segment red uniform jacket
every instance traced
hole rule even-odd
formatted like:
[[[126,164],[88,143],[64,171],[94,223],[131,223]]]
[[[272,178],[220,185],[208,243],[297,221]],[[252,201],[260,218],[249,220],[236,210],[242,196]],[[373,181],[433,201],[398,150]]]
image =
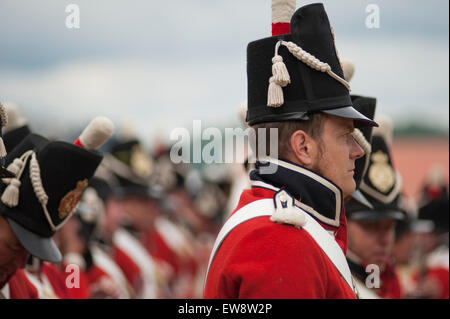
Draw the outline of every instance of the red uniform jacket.
[[[137,292],[141,290],[143,285],[142,276],[141,272],[138,266],[128,255],[128,254],[118,247],[114,245],[112,255],[113,259],[121,269],[127,279],[129,284],[133,289],[134,292]]]
[[[385,270],[380,274],[381,284],[380,289],[378,293],[379,296],[385,299],[401,299],[403,295],[400,282],[399,277],[394,266],[388,263]]]
[[[195,276],[198,266],[194,258],[192,258],[189,256],[180,256],[168,245],[163,237],[157,229],[153,229],[146,232],[143,237],[142,242],[151,256],[168,264],[173,268],[175,278],[181,274],[186,273],[190,274],[191,276]]]
[[[26,275],[22,269],[18,269],[13,276],[9,279],[8,283],[9,289],[9,299],[39,299],[38,292],[36,288],[28,279]]]
[[[437,268],[432,268],[428,269],[425,276],[426,280],[433,280],[437,285],[439,290],[439,294],[435,298],[442,299],[449,299],[449,270],[448,268],[440,267],[435,267]]]
[[[61,299],[68,299],[69,297],[68,287],[66,285],[65,280],[65,276],[61,270],[55,264],[48,262],[43,262],[41,267],[41,271],[48,279],[57,297]]]
[[[311,236],[304,230],[288,225],[275,224],[266,216],[252,219],[241,224],[234,228],[225,239],[216,254],[210,268],[204,292],[204,298],[327,298],[331,299],[346,298],[357,298],[352,290],[342,278],[335,266]],[[301,176],[302,168],[296,169],[278,169],[276,174],[271,178],[280,180],[279,184],[283,185],[295,198],[299,198],[295,193],[298,183],[305,185],[305,178]],[[244,191],[240,199],[237,209],[254,201],[265,198],[272,198],[276,191],[261,187],[259,182],[259,187]],[[345,253],[347,246],[347,236],[345,215],[340,211],[338,218],[340,222],[338,228],[320,223],[326,230],[333,230],[336,240]],[[314,184],[314,179],[307,181]],[[322,195],[327,196],[326,192]]]

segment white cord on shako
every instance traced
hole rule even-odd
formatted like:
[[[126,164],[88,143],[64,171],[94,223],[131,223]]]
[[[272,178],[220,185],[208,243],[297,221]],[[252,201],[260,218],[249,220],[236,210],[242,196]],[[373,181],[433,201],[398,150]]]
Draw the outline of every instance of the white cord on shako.
[[[19,202],[19,189],[21,185],[20,179],[22,175],[29,157],[31,158],[29,167],[30,173],[29,172],[30,178],[34,192],[44,211],[47,220],[52,230],[56,231],[61,228],[74,212],[75,208],[68,215],[58,226],[54,225],[47,209],[48,197],[43,186],[40,174],[40,169],[36,154],[32,149],[22,154],[21,158],[15,158],[13,162],[6,168],[17,176],[14,178],[3,179],[4,184],[9,184],[4,191],[1,197],[1,201],[7,206],[11,208],[16,207]]]
[[[285,46],[295,57],[310,67],[318,71],[323,72],[328,74],[346,87],[350,92],[350,86],[348,82],[333,72],[329,64],[321,61],[292,42],[288,42],[281,40],[276,43],[275,50],[275,54],[272,60],[272,76],[269,80],[268,99],[268,107],[278,107],[284,104],[284,100],[282,88],[286,86],[290,83],[290,77],[285,64],[283,62],[283,58],[278,54],[278,50],[281,45]]]
[[[7,113],[4,106],[0,103],[0,117],[1,125],[0,130],[8,124],[8,118]],[[5,145],[4,144],[3,140],[0,136],[0,159],[4,158],[7,154]]]

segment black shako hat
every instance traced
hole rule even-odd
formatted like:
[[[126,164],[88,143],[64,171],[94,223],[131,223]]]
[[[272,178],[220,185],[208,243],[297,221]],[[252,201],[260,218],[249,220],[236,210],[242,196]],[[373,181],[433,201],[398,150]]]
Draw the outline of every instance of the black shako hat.
[[[360,191],[373,207],[372,210],[353,199],[346,203],[345,208],[346,213],[349,219],[356,220],[360,220],[375,221],[385,219],[394,219],[401,220],[405,218],[405,213],[399,206],[400,192],[402,183],[400,175],[395,171],[389,149],[383,135],[375,135],[372,137],[371,150],[367,170],[360,184]]]
[[[121,197],[124,197],[132,195],[151,197],[152,196],[150,185],[152,174],[154,171],[154,162],[151,156],[143,148],[139,140],[135,138],[127,140],[118,140],[112,146],[109,154],[105,157],[104,164],[114,176],[116,183],[112,185],[114,195]]]
[[[61,261],[61,254],[51,237],[65,222],[74,212],[84,189],[100,163],[103,155],[95,151],[90,151],[69,143],[58,141],[53,143],[38,134],[30,134],[6,156],[7,168],[16,174],[16,178],[2,180],[0,187],[0,214],[7,219],[13,231],[26,250],[32,255],[44,260],[55,262]]]
[[[89,181],[88,186],[83,194],[75,214],[79,221],[81,226],[78,233],[88,242],[94,237],[95,237],[98,225],[101,219],[105,214],[105,209],[107,198],[111,195],[113,190],[109,184],[104,180],[95,176]]]
[[[3,134],[3,138],[5,146],[7,152],[9,152],[16,146],[27,136],[31,133],[31,131],[28,125],[24,125],[22,126],[14,129],[7,132]]]
[[[304,6],[298,9],[291,18],[290,27],[291,33],[262,39],[249,43],[247,50],[248,102],[248,109],[246,119],[249,125],[267,122],[294,120],[309,120],[308,114],[320,111],[332,115],[355,120],[355,126],[377,126],[377,124],[354,109],[349,93],[349,83],[345,81],[338,56],[336,50],[333,33],[326,13],[323,4],[319,3]]]
[[[419,221],[426,220],[433,222],[433,231],[437,233],[442,233],[449,232],[449,198],[446,192],[439,197],[435,199],[431,200],[419,208],[418,217]]]
[[[365,155],[362,157],[355,160],[354,178],[356,185],[356,189],[352,196],[354,200],[358,201],[373,210],[373,207],[359,190],[360,183],[368,167],[371,150],[372,131],[374,127],[368,126],[356,128],[352,134],[357,143],[363,148]],[[356,110],[368,118],[373,120],[374,118],[376,106],[376,99],[374,98],[355,95],[351,95],[353,106]]]
[[[373,126],[365,126],[355,130],[353,135],[358,143],[362,147],[365,152],[364,156],[355,160],[355,164],[354,177],[356,184],[356,189],[358,189],[369,164],[369,159],[371,151],[371,146]],[[374,98],[354,95],[351,95],[353,106],[356,110],[373,121],[375,113],[376,107],[376,99]]]

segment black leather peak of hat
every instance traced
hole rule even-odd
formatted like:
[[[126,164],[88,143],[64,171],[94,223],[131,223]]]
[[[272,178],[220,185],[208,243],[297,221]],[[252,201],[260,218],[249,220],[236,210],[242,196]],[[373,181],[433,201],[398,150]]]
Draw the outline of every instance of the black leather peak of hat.
[[[449,232],[449,197],[445,192],[444,196],[430,201],[424,205],[419,208],[418,217],[419,220],[429,220],[433,222],[434,226],[434,231],[441,232]]]
[[[276,43],[280,40],[291,41],[323,62],[328,63],[334,73],[343,78],[343,73],[337,55],[328,17],[322,4],[312,4],[300,8],[293,14],[290,25],[291,34],[277,36],[266,38],[249,43],[247,50],[248,102],[248,108],[246,120],[250,125],[266,122],[294,120],[308,120],[307,113],[348,107],[352,105],[349,93],[346,87],[328,74],[313,69],[293,56],[286,47],[280,46],[278,53],[282,57],[290,76],[291,83],[283,88],[284,104],[279,107],[267,107],[267,96],[269,84],[269,80],[272,75],[272,59],[274,55]]]
[[[140,145],[139,141],[137,139],[133,139],[123,142],[118,142],[112,146],[111,150],[111,154],[123,162],[128,165],[130,164],[130,158],[133,147]]]
[[[70,192],[77,187],[77,181],[90,180],[102,159],[102,155],[98,152],[84,149],[72,144],[58,141],[52,142],[43,137],[36,134],[30,134],[6,156],[6,165],[29,150],[34,150],[39,164],[42,183],[44,189],[48,197],[47,209],[54,225],[58,225],[66,219],[60,218],[58,210],[62,199]],[[8,207],[0,201],[0,214],[14,221],[29,231],[42,237],[51,237],[54,233],[47,220],[43,209],[35,193],[31,182],[29,168],[31,160],[28,160],[20,178],[19,201],[16,207]],[[0,183],[0,195],[4,192],[7,185]]]
[[[360,96],[356,95],[351,95],[352,102],[355,109],[373,121],[375,113],[376,107],[376,98]],[[367,155],[364,156],[355,160],[354,179],[356,183],[356,189],[358,189],[361,182],[363,176],[365,172],[364,171],[366,160]],[[370,126],[360,127],[359,129],[369,144],[372,140],[372,135],[373,127]]]
[[[110,152],[113,158],[125,165],[116,166],[119,163],[111,162],[110,164],[110,168],[116,179],[118,184],[113,187],[113,192],[115,196],[124,197],[132,195],[143,196],[148,196],[150,180],[154,167],[154,161],[150,154],[144,150],[141,143],[136,137],[125,141],[117,141],[112,147]],[[143,170],[136,167],[136,154],[140,154],[141,163],[139,164],[145,166]]]

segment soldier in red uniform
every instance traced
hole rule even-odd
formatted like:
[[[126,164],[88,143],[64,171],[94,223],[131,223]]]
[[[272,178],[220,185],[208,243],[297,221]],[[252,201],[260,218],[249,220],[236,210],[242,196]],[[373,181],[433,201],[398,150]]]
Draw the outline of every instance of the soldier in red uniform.
[[[368,157],[368,165],[361,181],[360,190],[362,194],[369,202],[373,208],[369,208],[353,199],[346,203],[345,208],[348,219],[349,245],[347,257],[351,271],[355,278],[361,298],[393,298],[398,299],[402,297],[400,282],[393,260],[393,249],[395,237],[395,226],[397,221],[402,220],[406,217],[405,213],[399,205],[401,186],[401,179],[398,173],[394,169],[386,136],[381,134],[384,128],[381,123],[380,128],[374,132]]]
[[[27,269],[23,272],[29,280],[16,280],[11,290],[26,291],[17,287],[21,283],[26,287],[30,285],[38,292],[40,298],[73,298],[82,299],[90,297],[89,284],[84,269],[84,264],[83,257],[75,253],[73,248],[82,246],[74,234],[71,225],[74,219],[70,219],[64,225],[62,230],[56,233],[53,238],[57,245],[63,256],[62,263],[56,263],[44,262],[38,258],[31,256],[28,260]],[[26,120],[19,113],[15,105],[8,103],[6,109],[8,116],[8,122],[3,139],[6,151],[11,151],[15,147],[27,136],[31,133]],[[93,145],[88,143],[94,138],[98,138],[97,142],[105,141],[109,136],[106,130],[111,129],[109,120],[98,122],[99,118],[96,118],[83,133],[81,139],[92,148],[99,147],[100,144]],[[68,287],[66,284],[66,279],[73,275],[71,271],[66,271],[66,266],[73,263],[79,266],[79,285]],[[69,253],[67,245],[72,247]],[[33,294],[27,298],[34,298]],[[87,134],[91,136],[86,139]],[[24,277],[19,274],[20,278]]]
[[[152,208],[156,195],[150,186],[151,178],[155,168],[153,158],[144,150],[140,141],[134,136],[128,136],[124,135],[111,146],[110,154],[107,154],[97,175],[107,181],[111,188],[111,192],[106,199],[105,219],[100,228],[100,234],[104,243],[111,249],[110,253],[114,260],[123,272],[133,289],[135,298],[153,299],[161,296],[163,288],[158,278],[158,264],[153,257],[147,250],[140,240],[141,231],[153,223],[156,215]]]
[[[55,262],[61,261],[61,253],[52,239],[53,235],[67,220],[71,216],[87,182],[92,176],[102,158],[101,154],[64,142],[51,142],[41,136],[34,134],[30,134],[6,156],[7,169],[15,174],[14,178],[4,179],[0,189],[1,196],[0,207],[1,233],[3,237],[0,244],[1,255],[0,274],[1,287],[5,284],[18,268],[23,268],[27,259],[30,254],[40,259]]]
[[[422,298],[445,299],[449,299],[449,199],[445,184],[441,183],[440,185],[427,185],[424,189],[424,199],[418,213],[418,219],[419,223],[427,223],[429,227],[418,234],[418,242],[417,246],[419,255],[421,259],[417,266],[417,270],[413,277],[416,283],[416,297]]]
[[[39,299],[38,292],[36,288],[28,279],[23,269],[18,269],[10,278],[7,282],[0,282],[0,299]]]
[[[219,234],[212,251],[205,281],[204,298],[357,298],[353,282],[345,257],[347,246],[347,228],[342,199],[351,195],[355,190],[354,172],[356,159],[363,156],[364,152],[351,136],[355,127],[377,124],[352,108],[349,93],[349,84],[344,79],[327,15],[322,4],[312,4],[300,8],[293,14],[290,25],[290,34],[276,36],[249,43],[247,51],[248,94],[247,122],[254,128],[265,128],[268,142],[269,128],[278,129],[278,159],[273,156],[264,158],[264,154],[257,149],[258,160],[250,176],[252,188],[243,192],[237,208],[228,219]],[[257,132],[257,140],[266,137]]]

